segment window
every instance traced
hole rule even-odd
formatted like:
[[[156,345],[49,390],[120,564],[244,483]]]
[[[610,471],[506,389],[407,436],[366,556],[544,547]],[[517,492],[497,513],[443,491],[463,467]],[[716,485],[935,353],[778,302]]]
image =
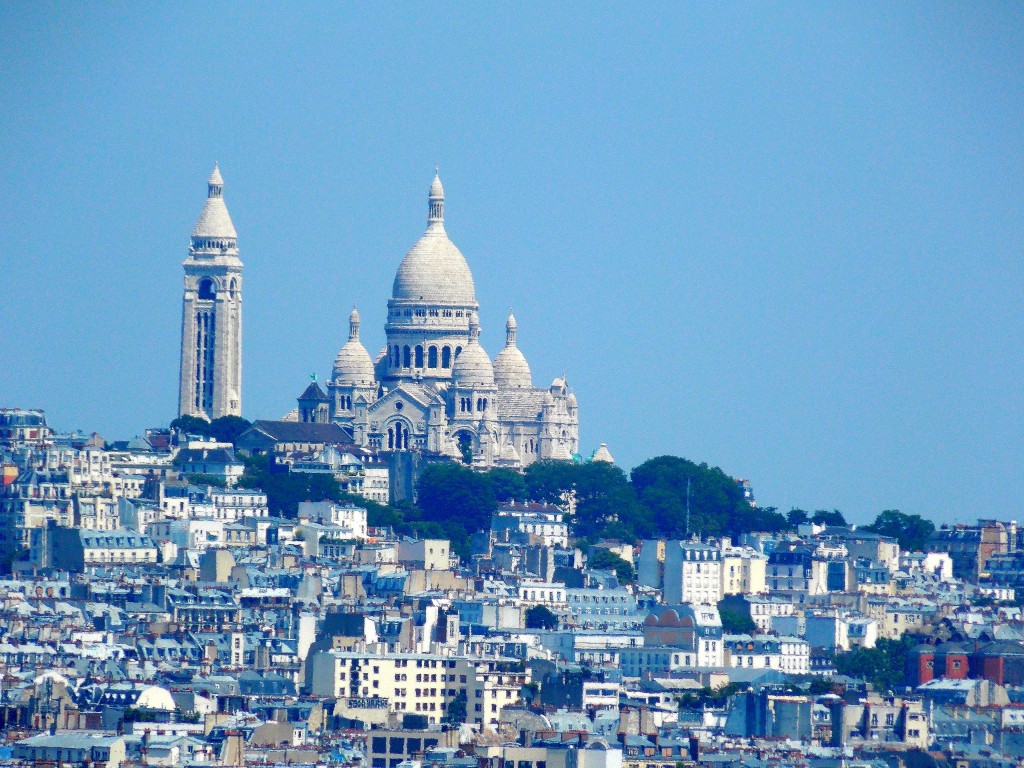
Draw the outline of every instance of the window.
[[[417,345],[415,348],[415,367],[419,368],[423,368],[424,358],[424,353],[422,345]]]
[[[436,346],[430,346],[428,349],[428,368],[438,368],[438,351]]]

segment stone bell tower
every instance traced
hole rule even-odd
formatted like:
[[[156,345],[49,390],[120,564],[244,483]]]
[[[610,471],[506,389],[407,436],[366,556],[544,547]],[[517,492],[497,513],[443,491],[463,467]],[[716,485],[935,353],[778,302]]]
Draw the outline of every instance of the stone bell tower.
[[[241,347],[242,263],[238,257],[237,235],[223,198],[223,180],[216,164],[208,182],[208,197],[192,233],[188,257],[184,262],[184,284],[181,341],[179,415],[191,415],[211,420],[224,415],[241,415]]]

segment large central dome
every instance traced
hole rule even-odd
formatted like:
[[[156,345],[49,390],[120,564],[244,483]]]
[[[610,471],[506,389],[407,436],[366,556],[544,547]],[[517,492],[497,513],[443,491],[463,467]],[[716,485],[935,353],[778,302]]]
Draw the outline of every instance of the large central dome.
[[[435,176],[429,195],[429,217],[426,231],[407,253],[398,268],[393,285],[392,299],[404,301],[462,305],[472,305],[476,303],[473,277],[465,258],[448,237],[443,223],[444,192],[439,178]]]

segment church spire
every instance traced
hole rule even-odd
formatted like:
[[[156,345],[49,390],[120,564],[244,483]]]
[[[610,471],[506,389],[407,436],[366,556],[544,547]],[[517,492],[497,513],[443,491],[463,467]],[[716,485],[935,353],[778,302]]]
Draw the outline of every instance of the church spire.
[[[435,170],[435,176],[430,188],[428,199],[428,208],[429,212],[428,219],[429,223],[443,223],[444,217],[444,191],[436,168]]]
[[[359,341],[360,316],[357,310],[354,306],[349,318],[350,326],[350,330],[349,341]]]

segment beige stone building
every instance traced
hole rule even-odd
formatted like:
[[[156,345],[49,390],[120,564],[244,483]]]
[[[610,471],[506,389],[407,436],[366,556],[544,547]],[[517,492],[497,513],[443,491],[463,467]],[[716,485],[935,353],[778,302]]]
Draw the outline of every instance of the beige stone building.
[[[502,708],[520,703],[520,690],[531,678],[517,660],[496,658],[485,659],[434,654],[388,653],[331,650],[317,653],[307,659],[306,687],[312,695],[360,699],[374,698],[386,701],[388,709],[394,714],[417,713],[426,716],[429,723],[439,723],[451,702],[464,694],[466,702],[466,722],[492,727],[497,726]]]

